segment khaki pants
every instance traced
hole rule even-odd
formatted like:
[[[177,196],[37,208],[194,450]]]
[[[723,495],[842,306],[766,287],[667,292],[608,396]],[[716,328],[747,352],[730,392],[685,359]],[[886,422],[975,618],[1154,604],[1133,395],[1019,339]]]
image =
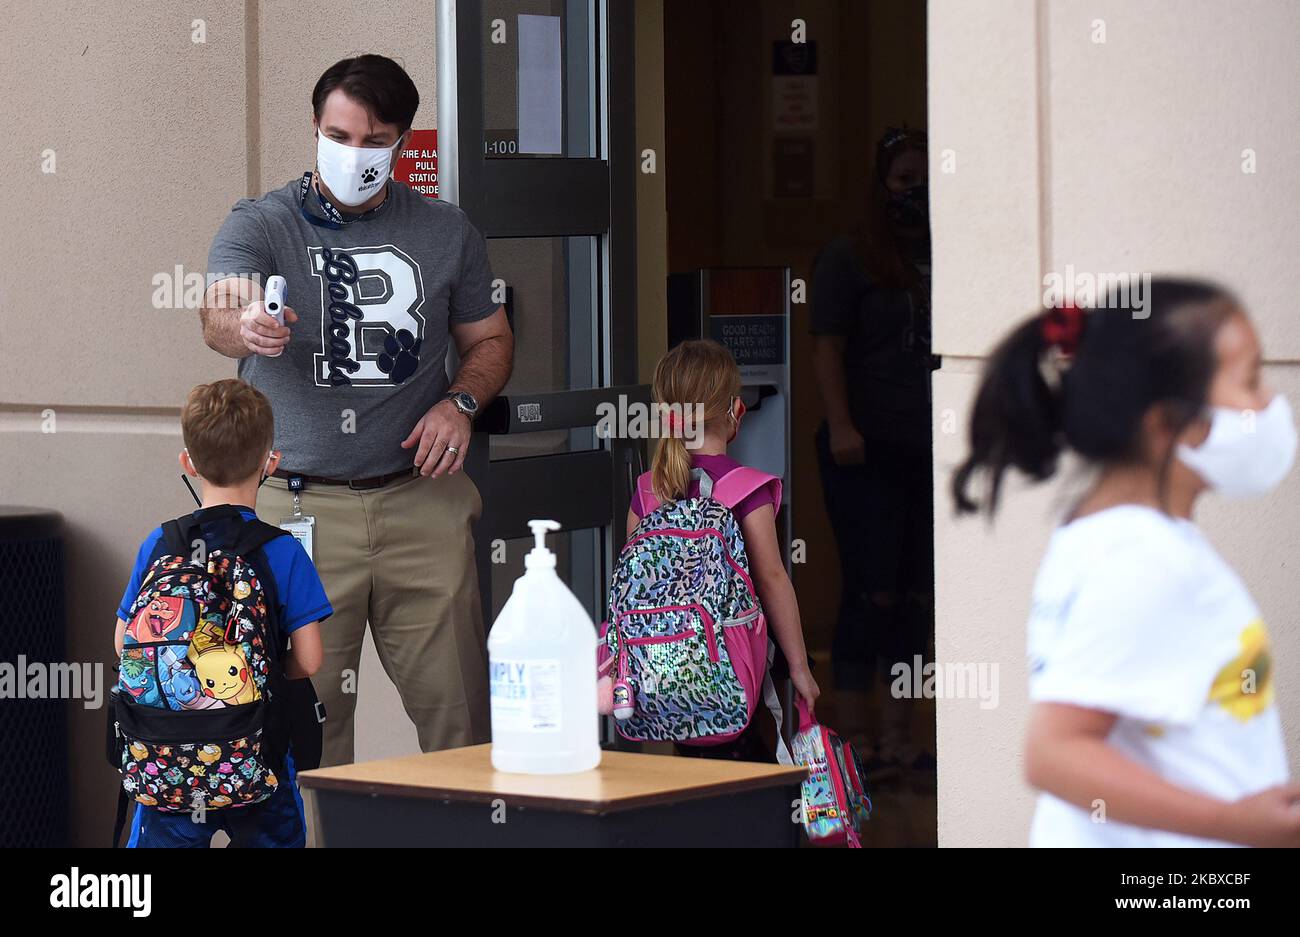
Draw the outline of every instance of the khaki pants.
[[[369,491],[354,491],[345,486],[307,485],[301,496],[301,513],[315,516],[313,559],[335,613],[322,623],[324,662],[312,681],[327,709],[322,767],[354,761],[354,723],[358,671],[367,621],[384,669],[395,685],[425,753],[489,741],[486,640],[481,611],[471,526],[481,513],[482,502],[474,482],[463,471],[439,479],[416,477]],[[283,479],[268,479],[258,499],[258,516],[273,525],[293,513],[292,498]]]

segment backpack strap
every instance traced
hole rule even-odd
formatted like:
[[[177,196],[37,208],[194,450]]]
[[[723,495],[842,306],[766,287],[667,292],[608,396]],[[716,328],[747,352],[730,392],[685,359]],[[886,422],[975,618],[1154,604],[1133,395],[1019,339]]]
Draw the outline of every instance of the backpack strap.
[[[782,496],[782,480],[778,477],[747,466],[739,466],[716,481],[712,487],[712,498],[732,510],[754,493],[771,485],[774,502],[774,511],[779,510]],[[786,766],[794,763],[783,736],[784,713],[771,673],[775,655],[775,643],[769,638],[767,644],[766,665],[761,692],[763,700],[775,723],[776,755],[778,763]]]
[[[270,542],[282,536],[292,536],[288,531],[257,519],[242,519],[243,525],[227,551],[243,557],[247,561],[254,564],[266,603],[270,626],[274,629],[276,642],[273,649],[276,659],[280,656],[282,649],[280,643],[279,598],[277,584],[270,569],[270,562],[263,549]]]
[[[230,520],[243,521],[242,513],[234,505],[223,505],[203,510],[204,516],[201,522],[192,512],[162,524],[163,541],[174,555],[187,555],[192,551],[194,542],[203,539],[202,524]]]
[[[277,526],[269,524],[259,519],[255,518],[250,520],[244,518],[244,524],[232,548],[236,554],[247,557],[262,549],[269,542],[282,536],[292,536],[289,532]]]
[[[796,694],[797,698],[796,705],[799,719],[797,731],[801,733],[810,729],[813,725],[817,724],[817,718],[815,714],[814,707],[807,703],[802,696]]]
[[[739,466],[716,481],[713,486],[712,497],[729,508],[733,509],[751,495],[767,486],[771,486],[774,499],[774,510],[779,510],[782,497],[782,482],[780,477],[766,473],[754,468]]]
[[[714,482],[711,476],[701,468],[693,467],[690,471],[689,476],[699,487],[699,497],[704,498],[712,498],[714,493]]]
[[[267,623],[269,632],[266,636],[273,669],[282,671],[283,663],[282,659],[286,648],[287,637],[283,634],[280,617],[280,600],[278,585],[270,568],[270,561],[263,549],[268,543],[282,536],[292,536],[288,531],[257,519],[244,521],[244,526],[236,538],[232,551],[254,565],[262,590],[267,609]]]
[[[653,491],[653,472],[647,472],[639,477],[637,484],[638,490],[641,495],[641,503],[644,514],[650,514],[662,504]],[[692,468],[690,472],[690,479],[700,484],[700,496],[706,498],[712,495],[714,483],[709,475],[699,468]]]
[[[289,681],[284,672],[284,657],[288,640],[281,628],[278,588],[263,547],[282,536],[292,536],[288,531],[260,520],[244,518],[240,513],[242,525],[229,550],[253,565],[259,579],[267,612],[263,637],[265,651],[268,655],[269,669],[267,684],[270,700],[264,725],[262,741],[268,764],[279,774],[287,777],[287,756],[291,747],[295,691],[291,684],[301,681]]]
[[[196,531],[196,526],[192,521],[192,517],[183,517],[167,521],[162,526],[162,543],[167,551],[174,555],[181,556],[188,555],[192,549],[193,535]]]
[[[774,507],[779,508],[782,496],[782,482],[779,477],[740,465],[715,482],[700,468],[691,469],[691,478],[700,484],[700,497],[711,497],[730,508],[734,508],[752,494],[765,486],[773,485]],[[652,472],[645,472],[637,479],[637,489],[640,494],[643,516],[653,512],[662,504],[654,493]]]
[[[793,758],[783,736],[784,715],[779,696],[771,675],[772,666],[775,654],[775,645],[769,636],[767,648],[767,664],[761,691],[764,703],[775,722],[776,756],[778,764],[789,766],[794,764]]]

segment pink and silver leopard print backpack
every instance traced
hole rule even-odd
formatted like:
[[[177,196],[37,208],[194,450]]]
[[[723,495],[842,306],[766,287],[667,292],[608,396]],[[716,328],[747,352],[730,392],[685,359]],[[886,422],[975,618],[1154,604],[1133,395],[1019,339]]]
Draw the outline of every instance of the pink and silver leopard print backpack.
[[[777,506],[782,495],[780,478],[741,466],[714,482],[702,469],[691,472],[700,485],[699,496],[660,504],[652,490],[650,472],[637,479],[645,514],[621,551],[612,579],[608,608],[598,652],[600,677],[612,680],[613,711],[618,732],[628,740],[713,745],[734,740],[748,725],[761,697],[766,701],[780,724],[780,708],[768,673],[770,656],[767,624],[751,578],[741,528],[732,509],[760,488],[771,486]]]

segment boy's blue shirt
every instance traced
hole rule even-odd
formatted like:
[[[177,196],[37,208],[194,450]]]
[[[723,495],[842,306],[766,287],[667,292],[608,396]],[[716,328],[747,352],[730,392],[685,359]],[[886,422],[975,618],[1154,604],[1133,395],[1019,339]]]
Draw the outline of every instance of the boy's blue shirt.
[[[315,567],[305,550],[295,537],[287,535],[268,542],[263,548],[270,568],[267,572],[274,578],[280,603],[280,628],[286,636],[309,623],[327,618],[333,611]],[[162,535],[161,525],[145,538],[137,554],[133,569],[117,613],[120,619],[130,621],[130,608],[136,599],[155,548]],[[238,509],[246,520],[257,519],[254,511],[241,505]]]

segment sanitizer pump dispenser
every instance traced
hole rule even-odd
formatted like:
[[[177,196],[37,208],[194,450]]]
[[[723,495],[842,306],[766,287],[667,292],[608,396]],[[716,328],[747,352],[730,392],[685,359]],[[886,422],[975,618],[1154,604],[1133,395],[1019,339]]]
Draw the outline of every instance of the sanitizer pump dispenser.
[[[596,683],[596,632],[585,609],[556,573],[556,557],[545,545],[545,533],[561,527],[551,519],[529,521],[536,545],[525,557],[525,573],[514,584],[513,592],[495,622],[488,639],[492,738],[491,761],[497,771],[533,774],[575,773],[595,768],[600,762]]]

